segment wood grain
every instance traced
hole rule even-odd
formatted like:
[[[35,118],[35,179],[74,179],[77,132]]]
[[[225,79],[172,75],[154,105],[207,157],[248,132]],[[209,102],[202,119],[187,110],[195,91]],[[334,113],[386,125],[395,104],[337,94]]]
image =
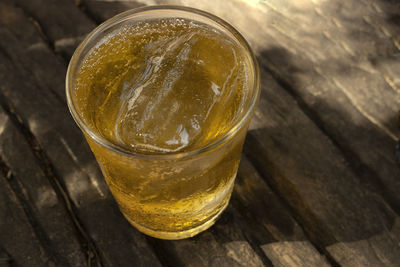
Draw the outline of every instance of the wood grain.
[[[325,258],[309,240],[302,228],[293,217],[290,211],[280,197],[276,195],[262,179],[247,157],[243,155],[241,160],[236,183],[232,200],[232,204],[240,210],[243,215],[243,219],[247,224],[246,229],[246,234],[247,238],[258,244],[271,261],[274,266],[281,264],[283,266],[290,266],[289,263],[292,262],[292,266],[330,266],[329,260]],[[304,251],[300,250],[295,250],[302,247]]]
[[[92,18],[99,24],[112,17],[122,12],[135,8],[145,6],[147,5],[143,3],[139,3],[135,1],[108,1],[86,0],[80,0],[78,6],[82,8],[82,11],[89,15]]]
[[[398,62],[400,25],[398,18],[399,6],[396,1],[348,1],[344,4],[340,1],[285,1],[277,0],[256,2],[243,0],[225,1],[215,0],[211,6],[208,1],[167,0],[147,1],[133,1],[148,4],[176,4],[203,9],[219,16],[231,23],[246,37],[258,56],[261,68],[272,74],[282,88],[289,92],[298,102],[300,107],[313,121],[339,148],[363,182],[368,184],[371,189],[382,195],[395,211],[400,214],[400,181],[395,177],[400,177],[400,171],[396,164],[394,149],[400,134],[397,115],[400,109]]]
[[[314,4],[310,1],[307,5],[294,7],[279,5],[273,1],[265,5],[263,10],[269,14],[269,20],[273,25],[272,29],[265,32],[264,38],[259,38],[254,42],[260,51],[260,60],[262,67],[273,74],[281,85],[300,101],[302,108],[331,139],[345,155],[353,169],[370,188],[383,196],[388,203],[399,213],[400,201],[399,195],[400,181],[394,177],[400,177],[400,171],[395,162],[394,151],[395,143],[399,136],[399,130],[396,117],[400,107],[400,95],[396,89],[394,72],[387,71],[389,65],[396,71],[396,65],[393,60],[398,52],[393,40],[400,31],[389,22],[394,11],[399,9],[398,5],[392,5],[392,12],[378,12],[379,6],[391,6],[380,0],[374,4],[368,1],[355,2],[349,1],[342,5],[338,3],[322,4]],[[298,15],[310,12],[306,21],[295,21],[288,16],[295,10]],[[268,41],[268,47],[262,47]],[[306,40],[300,36],[307,36]],[[348,10],[357,10],[349,13]]]
[[[202,263],[211,264],[217,257],[220,262],[222,258],[226,259],[225,261],[229,263],[230,262],[237,265],[238,263],[239,255],[243,255],[249,257],[249,255],[257,255],[246,241],[242,234],[241,240],[238,244],[237,238],[229,237],[229,234],[226,234],[226,231],[220,231],[220,233],[214,234],[217,237],[212,237],[211,240],[217,238],[213,246],[216,249],[210,249],[209,241],[205,242],[179,241],[175,242],[174,250],[169,253],[173,254],[177,254],[180,259],[178,260],[184,262],[187,264],[194,261],[192,257],[188,256],[186,247],[188,246],[190,247],[195,246],[197,251],[204,251],[204,253],[198,253]],[[229,224],[226,223],[224,227],[220,227],[219,229],[227,228],[231,227],[231,233],[237,232],[241,232],[240,228],[233,221]],[[236,246],[238,247],[237,255],[235,260],[229,255],[232,254],[232,248]],[[256,256],[253,261],[254,266],[258,266],[262,261]],[[279,229],[279,224],[275,223],[275,227]],[[159,247],[164,245],[157,244],[154,246]],[[157,243],[157,240],[152,242]],[[234,227],[231,226],[232,223]],[[226,245],[225,243],[230,244]],[[165,249],[168,250],[169,248]]]
[[[147,244],[146,240],[123,219],[108,190],[92,155],[80,132],[70,117],[66,105],[46,87],[40,87],[31,73],[17,65],[13,64],[11,54],[15,52],[14,44],[8,41],[9,34],[3,34],[4,41],[0,58],[0,78],[2,82],[0,89],[0,96],[3,106],[10,114],[14,114],[20,128],[24,129],[27,134],[26,138],[35,140],[39,150],[42,151],[40,160],[46,163],[46,171],[54,176],[65,190],[71,202],[72,208],[86,229],[88,238],[97,244],[103,266],[108,266],[117,264],[126,265],[133,261],[138,265],[146,266],[151,263],[153,267],[159,265],[157,258]],[[16,7],[2,3],[1,10],[5,13],[12,14],[15,20],[5,20],[1,26],[10,30],[0,32],[4,33],[17,32],[19,28],[32,29],[33,25]],[[47,57],[43,57],[41,64],[51,64],[51,60],[47,62]],[[24,47],[30,45],[22,41],[18,44]],[[117,244],[126,244],[121,247]],[[57,73],[63,76],[65,73]]]
[[[13,0],[12,2],[23,9],[27,16],[28,16],[34,21],[36,25],[43,33],[57,52],[67,58],[71,56],[77,46],[83,39],[87,33],[94,29],[96,24],[86,16],[82,15],[79,9],[75,8],[74,1],[64,0],[59,1],[55,0],[37,0],[33,1]]]
[[[329,266],[319,254],[312,245],[306,242],[300,241],[295,241],[289,242],[280,242],[268,244],[262,247],[266,254],[270,257],[272,262],[274,266],[278,267],[291,266],[313,266],[317,267],[322,266]]]
[[[0,172],[0,244],[8,250],[2,253],[2,261],[5,262],[4,265],[10,263],[20,266],[32,266],[55,265],[56,263],[52,257],[48,255],[48,254],[36,236],[20,202],[18,198],[9,185],[4,175]]]
[[[93,244],[98,251],[100,264],[107,266],[151,265],[182,266],[327,266],[331,265],[356,266],[397,266],[400,261],[400,196],[400,173],[395,156],[395,144],[399,136],[398,115],[400,100],[400,83],[398,53],[400,48],[399,5],[396,1],[283,1],[279,0],[263,1],[194,1],[179,0],[129,1],[63,0],[41,1],[4,0],[0,5],[0,96],[1,105],[13,123],[0,137],[0,154],[10,170],[23,176],[32,171],[37,179],[30,181],[24,178],[19,186],[27,192],[28,200],[34,199],[35,185],[44,185],[41,172],[59,182],[61,191],[47,184],[46,192],[55,192],[59,204],[64,189],[72,214],[81,225],[87,244]],[[128,8],[151,4],[178,4],[201,8],[222,17],[239,29],[250,42],[260,62],[262,82],[262,98],[250,128],[231,204],[214,227],[192,239],[177,241],[162,241],[142,236],[122,218],[102,178],[96,163],[79,131],[69,116],[65,103],[63,86],[66,64],[77,44],[98,23]],[[56,245],[64,237],[48,238],[56,244],[50,250],[29,223],[29,216],[15,221],[29,238],[38,244],[43,254],[38,254],[37,262],[69,262],[84,257],[80,254],[70,258]],[[41,213],[35,205],[25,201],[40,223],[44,223],[43,231],[68,233],[72,223],[61,224],[48,222],[46,212]],[[37,151],[24,169],[17,160],[27,147],[10,155],[13,138],[25,139],[31,151]],[[0,209],[5,214],[12,206],[23,215],[22,196],[12,199],[15,189],[5,186],[5,203]],[[24,255],[15,252],[15,243],[1,243],[0,261],[24,260]],[[34,254],[34,248],[28,247],[25,256]],[[57,210],[63,217],[66,209],[62,205]],[[72,250],[76,244],[72,242],[64,251]],[[59,257],[51,251],[61,251]]]
[[[246,155],[255,163],[258,169],[271,186],[275,190],[282,196],[293,209],[296,218],[301,223],[311,240],[332,257],[340,264],[344,264],[346,260],[354,257],[354,253],[366,257],[373,264],[395,266],[399,260],[399,249],[396,222],[398,217],[383,200],[381,196],[377,195],[366,187],[348,166],[345,159],[337,147],[298,109],[294,108],[297,104],[271,79],[263,79],[263,94],[260,104],[261,110],[255,114],[257,124],[254,129],[249,132],[245,150]],[[340,256],[327,249],[337,243],[350,244],[354,245],[354,252]],[[369,248],[354,241],[368,240]],[[375,253],[381,256],[375,258]],[[267,73],[262,76],[267,78]]]
[[[42,245],[58,262],[55,263],[60,266],[84,266],[87,262],[86,256],[90,248],[82,239],[77,231],[65,205],[64,200],[59,198],[53,187],[37,163],[31,148],[27,142],[4,111],[0,108],[0,152],[0,159],[3,165],[2,167],[3,175],[7,176],[9,183],[13,186],[13,190],[20,196],[20,202],[23,202],[25,211],[29,214],[31,222],[34,226],[36,230],[36,234]],[[21,253],[24,253],[23,240],[16,241],[21,245]],[[20,155],[24,155],[23,159]]]

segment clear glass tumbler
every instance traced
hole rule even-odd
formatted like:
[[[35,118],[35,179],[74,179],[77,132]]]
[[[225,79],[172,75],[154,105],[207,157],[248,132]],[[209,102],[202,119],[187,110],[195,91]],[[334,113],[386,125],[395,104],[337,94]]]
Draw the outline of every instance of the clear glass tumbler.
[[[192,8],[172,6],[154,6],[127,11],[106,21],[89,34],[75,52],[69,64],[66,80],[66,92],[69,109],[74,119],[84,134],[99,164],[108,185],[123,214],[130,223],[140,231],[153,237],[165,239],[180,239],[193,236],[210,227],[227,206],[231,195],[245,137],[251,117],[258,102],[260,92],[258,67],[255,57],[245,39],[229,24],[216,16]],[[186,151],[149,153],[133,150],[109,140],[87,121],[84,115],[85,111],[80,105],[76,95],[76,72],[92,48],[104,41],[106,35],[122,26],[150,19],[164,19],[166,18],[180,18],[201,23],[226,34],[242,50],[247,80],[244,103],[235,120],[224,134],[201,147]]]

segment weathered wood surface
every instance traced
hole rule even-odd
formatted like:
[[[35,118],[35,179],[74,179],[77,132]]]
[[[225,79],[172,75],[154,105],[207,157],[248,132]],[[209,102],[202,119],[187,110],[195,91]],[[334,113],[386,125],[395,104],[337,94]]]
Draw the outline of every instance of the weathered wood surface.
[[[5,0],[0,3],[0,221],[0,265],[33,266],[51,265],[56,266],[300,266],[400,266],[400,168],[395,159],[395,142],[399,136],[400,84],[400,5],[395,1],[384,0],[340,1],[287,1],[279,0],[257,1],[231,0],[174,1],[20,0]],[[229,21],[243,33],[255,50],[261,67],[262,89],[261,102],[251,125],[230,206],[213,228],[191,239],[176,241],[163,241],[143,236],[124,220],[106,186],[95,161],[81,134],[68,113],[64,95],[64,78],[68,60],[83,37],[99,23],[115,14],[131,8],[153,4],[173,4],[186,5],[207,10]]]
[[[80,244],[79,239],[81,238],[74,226],[74,218],[69,215],[68,204],[65,199],[61,199],[57,195],[56,190],[59,190],[54,181],[49,181],[38,165],[35,158],[34,153],[27,142],[4,111],[0,107],[0,126],[1,130],[0,141],[0,167],[3,175],[7,178],[2,182],[7,182],[17,197],[20,205],[24,208],[30,223],[36,234],[43,249],[43,254],[47,254],[51,261],[58,266],[81,266],[86,258],[86,248]],[[4,227],[2,232],[7,232]],[[14,225],[18,228],[18,222]],[[20,159],[23,154],[23,160]]]
[[[130,226],[119,214],[92,155],[80,132],[69,117],[66,105],[50,90],[35,83],[35,78],[23,65],[13,64],[11,54],[24,50],[35,44],[44,50],[49,49],[46,45],[42,45],[40,37],[34,27],[19,9],[7,4],[2,6],[1,12],[5,13],[3,23],[9,26],[6,30],[1,32],[1,39],[5,41],[2,47],[0,73],[3,82],[0,89],[2,106],[17,125],[31,144],[32,148],[38,150],[37,160],[41,162],[43,172],[59,186],[60,193],[67,203],[77,224],[77,229],[83,237],[84,245],[88,247],[87,260],[97,264],[125,264],[129,262],[123,255],[130,255],[130,261],[135,261],[137,265],[148,266],[149,262],[156,266],[157,259],[153,252],[147,245],[145,238],[136,231],[132,231]],[[12,42],[13,37],[18,34],[25,34],[30,38],[25,42]],[[52,64],[47,58],[42,58],[42,64]],[[14,14],[11,18],[5,14]],[[122,246],[115,244],[130,244]],[[64,76],[66,72],[58,74]]]

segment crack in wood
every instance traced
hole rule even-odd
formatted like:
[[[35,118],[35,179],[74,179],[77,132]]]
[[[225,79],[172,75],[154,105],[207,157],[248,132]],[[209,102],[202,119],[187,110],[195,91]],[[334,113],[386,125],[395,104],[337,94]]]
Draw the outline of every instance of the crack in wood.
[[[8,60],[12,61],[12,58],[10,54],[9,56],[9,53],[5,50],[7,49],[4,49],[0,44],[0,53],[4,55]]]
[[[36,75],[34,73],[31,69],[32,68],[27,67],[22,63],[24,62],[20,62],[19,59],[14,57],[14,58],[10,55],[8,53],[6,49],[0,44],[0,53],[1,53],[8,59],[10,63],[18,69],[19,68],[23,69],[25,71],[30,75],[37,81]],[[66,100],[60,97],[52,88],[46,87],[51,94],[61,103],[66,104]]]
[[[39,33],[41,37],[48,46],[55,52],[55,48],[54,45],[47,36],[44,32],[43,28],[40,24],[38,20],[33,17],[32,15],[28,14],[27,14],[28,12],[21,7],[20,6],[16,6],[19,8],[26,14],[28,15],[28,18],[29,20],[34,26]]]
[[[262,244],[260,244],[256,243],[253,239],[244,234],[245,240],[250,246],[263,263],[265,266],[269,266],[273,267],[273,265],[271,261],[266,255],[263,251],[261,247]]]
[[[0,265],[1,267],[12,266],[12,264],[11,266],[13,260],[7,251],[5,251],[5,249],[0,246]]]
[[[261,243],[257,242],[257,240],[252,236],[254,235],[249,234],[245,231],[243,231],[243,235],[246,241],[261,260],[265,266],[273,266],[272,262],[271,261],[265,254],[261,248]],[[244,217],[245,215],[244,213],[246,209],[243,204],[238,197],[237,198],[233,192],[230,202],[232,203],[239,214]],[[246,224],[246,227],[241,228],[243,229],[249,229],[249,225],[244,218],[239,221],[239,224]],[[267,231],[265,231],[265,235],[269,238],[274,239],[272,235]],[[256,222],[257,218],[251,213],[251,215]]]
[[[379,178],[378,173],[374,169],[363,163],[359,155],[355,152],[351,150],[344,140],[340,140],[332,134],[330,134],[323,122],[318,113],[311,108],[299,94],[297,94],[295,89],[277,73],[275,71],[261,63],[260,66],[268,72],[269,72],[276,82],[292,96],[296,101],[300,109],[318,128],[333,144],[336,148],[337,147],[344,157],[348,160],[350,169],[354,174],[357,177],[365,183],[367,181],[369,185],[369,189],[382,197],[385,202],[398,214],[400,214],[400,206],[397,204],[395,199],[391,196],[383,183]],[[390,136],[391,139],[397,140],[396,136]]]
[[[86,250],[87,260],[88,266],[104,266],[104,262],[101,257],[95,244],[91,239],[79,219],[72,201],[61,181],[61,179],[56,176],[54,167],[53,167],[45,153],[40,147],[38,142],[31,131],[28,128],[22,119],[11,106],[7,104],[4,96],[0,92],[0,104],[12,120],[27,141],[42,169],[57,195],[57,196],[65,207],[74,225],[77,235],[82,247]],[[37,19],[24,8],[20,5],[14,4],[18,8],[19,8],[35,27],[44,43],[48,46],[55,56],[60,56],[64,63],[68,64],[70,56],[66,54],[57,52],[54,44],[48,35],[44,32],[43,28]],[[170,266],[177,266],[174,264],[166,264],[167,260],[165,259],[172,255],[160,256],[160,254],[166,255],[166,252],[161,252],[150,242],[146,241],[153,252],[163,265]],[[2,51],[0,46],[0,53],[4,54],[11,62],[13,61],[10,55],[6,51]],[[92,20],[97,23],[95,19],[81,9],[81,11]]]
[[[185,265],[179,258],[176,254],[172,253],[171,253],[169,249],[165,247],[165,241],[154,238],[149,236],[145,236],[147,243],[149,246],[153,251],[157,258],[163,266],[168,267],[184,267]]]
[[[14,6],[20,10],[28,19],[37,31],[43,41],[50,49],[53,52],[55,56],[57,56],[61,57],[66,64],[68,64],[70,56],[57,50],[54,42],[52,42],[48,35],[49,34],[46,34],[38,19],[32,14],[22,6],[18,4],[15,2],[13,2]]]
[[[83,2],[85,1],[78,0],[75,0],[75,4],[83,14],[97,25],[101,24],[103,21],[102,19],[98,18],[97,18],[95,14],[91,12],[87,5]]]
[[[248,143],[252,141],[245,141],[243,153],[251,160],[251,162],[258,173],[268,185],[273,193],[275,194],[285,209],[289,210],[293,217],[308,240],[315,248],[321,255],[325,256],[328,262],[334,267],[339,267],[340,265],[326,249],[323,245],[322,239],[317,236],[320,234],[318,230],[312,233],[304,226],[305,224],[301,214],[294,209],[288,202],[285,197],[281,196],[278,189],[274,182],[270,179],[268,179],[268,171],[265,170],[265,163],[260,163],[257,158],[259,155],[256,156],[252,148]],[[253,140],[252,134],[248,132],[248,140]],[[335,239],[332,237],[328,238],[324,236],[325,239]],[[318,221],[315,217],[314,220]],[[315,225],[320,225],[319,223]],[[322,240],[315,240],[320,239]]]
[[[58,266],[68,266],[67,261],[63,255],[61,255],[54,250],[51,245],[50,239],[43,228],[38,221],[32,208],[29,200],[27,196],[24,192],[23,186],[16,177],[14,177],[9,166],[5,163],[4,159],[0,155],[0,172],[7,178],[6,180],[17,199],[22,208],[27,219],[32,228],[34,233],[50,260]]]
[[[76,209],[71,199],[59,178],[57,176],[53,166],[46,154],[41,148],[38,141],[25,124],[20,116],[14,112],[14,110],[10,105],[5,102],[5,97],[0,92],[0,107],[2,107],[7,115],[23,136],[29,145],[39,166],[50,183],[61,202],[65,207],[71,220],[74,224],[77,235],[83,249],[85,249],[89,266],[95,266],[99,267],[103,266],[102,260],[95,244],[85,229],[77,214]],[[0,159],[0,171],[2,171],[6,177],[12,177],[10,174],[10,168]],[[35,226],[35,234],[38,230],[39,238],[45,245],[48,240],[43,236],[44,231],[38,227],[34,220],[32,222]],[[20,188],[13,184],[12,187],[19,199],[22,197]],[[33,212],[29,210],[27,211],[31,222]],[[29,206],[26,202],[25,206]]]
[[[364,171],[367,173],[371,173],[369,169],[365,169],[365,164],[361,164],[361,160],[360,160],[358,155],[350,149],[346,149],[349,151],[345,151],[347,146],[346,146],[344,141],[337,137],[330,136],[324,125],[317,112],[311,108],[308,104],[303,101],[302,106],[303,104],[306,108],[300,106],[300,108],[323,133],[325,135],[332,141],[335,146],[339,148],[339,149],[344,155],[348,159],[353,163],[351,165],[353,169],[354,167],[354,171],[357,175],[360,174],[360,178],[363,177],[360,173]],[[296,94],[292,87],[288,88],[279,84],[287,91],[292,95],[292,97],[298,101],[300,97],[296,95]],[[378,180],[374,182],[370,184],[373,184],[375,188],[376,186],[375,182],[382,183]],[[382,195],[386,202],[390,202],[385,198],[386,193]],[[305,110],[311,113],[314,117],[310,116]],[[88,257],[88,262],[91,263],[91,257]],[[376,173],[372,172],[372,176],[376,177]],[[377,191],[382,190],[381,187],[377,186],[378,187]],[[81,11],[86,14],[85,10]],[[97,22],[94,18],[93,21]],[[288,91],[292,89],[292,92]],[[154,253],[158,256],[158,253]],[[273,75],[275,79],[277,78]],[[159,252],[163,253],[164,251]],[[153,245],[153,249],[155,250]],[[271,71],[268,72],[272,73]],[[165,256],[168,257],[168,255]]]
[[[183,262],[174,254],[169,252],[165,247],[163,243],[164,242],[148,236],[146,236],[146,242],[153,251],[155,255],[162,265],[168,267],[175,267],[184,266]],[[103,21],[96,17],[85,4],[85,3],[79,0],[75,0],[75,4],[83,14],[96,24],[99,25]]]

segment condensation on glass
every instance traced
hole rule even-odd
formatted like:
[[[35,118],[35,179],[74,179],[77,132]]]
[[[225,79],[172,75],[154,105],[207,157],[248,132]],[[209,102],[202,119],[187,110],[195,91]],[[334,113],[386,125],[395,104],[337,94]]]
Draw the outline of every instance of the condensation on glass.
[[[259,76],[256,60],[244,38],[226,22],[208,13],[195,9],[172,6],[157,6],[130,10],[115,17],[98,26],[82,43],[73,55],[67,72],[66,89],[68,105],[72,115],[84,134],[100,166],[107,183],[125,217],[134,226],[142,232],[154,237],[166,239],[180,239],[190,237],[210,227],[228,204],[234,183],[245,135],[259,97]]]

